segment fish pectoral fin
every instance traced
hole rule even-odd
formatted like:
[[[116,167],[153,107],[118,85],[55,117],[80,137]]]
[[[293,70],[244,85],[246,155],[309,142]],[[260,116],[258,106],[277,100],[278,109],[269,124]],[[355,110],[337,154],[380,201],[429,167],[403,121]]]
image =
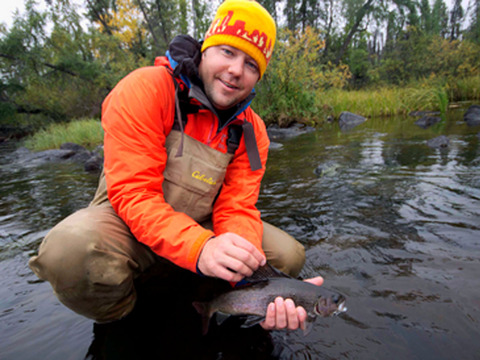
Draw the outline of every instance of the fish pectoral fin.
[[[310,333],[313,327],[313,325],[315,318],[314,316],[309,315],[306,320],[305,322],[305,326],[303,330],[303,335],[306,336]]]
[[[242,328],[246,328],[254,326],[262,322],[265,318],[264,316],[254,315],[250,315],[245,317],[245,321],[244,322],[241,326]]]
[[[217,325],[222,325],[231,315],[229,314],[218,311],[217,311],[215,315],[215,318]]]

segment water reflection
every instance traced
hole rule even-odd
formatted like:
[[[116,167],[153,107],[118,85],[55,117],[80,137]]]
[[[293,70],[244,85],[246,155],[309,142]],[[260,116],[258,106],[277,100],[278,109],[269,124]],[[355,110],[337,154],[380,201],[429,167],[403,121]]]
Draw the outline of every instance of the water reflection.
[[[86,357],[99,359],[178,358],[261,358],[300,359],[334,358],[447,359],[453,358],[474,359],[480,357],[480,345],[476,339],[480,334],[480,284],[477,276],[480,258],[480,151],[478,129],[468,127],[454,114],[448,116],[448,122],[425,130],[414,125],[414,119],[370,120],[349,132],[341,132],[336,124],[326,124],[322,130],[283,142],[281,149],[271,151],[258,205],[265,220],[277,225],[294,235],[307,246],[307,262],[301,276],[324,275],[327,286],[346,295],[349,311],[341,317],[317,320],[311,333],[304,337],[301,332],[264,332],[257,328],[243,331],[233,322],[215,328],[206,339],[199,334],[199,318],[190,305],[192,293],[186,294],[184,289],[197,289],[188,274],[174,284],[160,277],[160,284],[144,283],[140,305],[125,321],[103,326],[77,316],[58,303],[47,283],[38,282],[25,264],[49,228],[65,216],[88,203],[96,186],[96,175],[86,174],[75,164],[21,163],[21,154],[3,146],[0,158],[0,264],[3,277],[0,281],[0,358],[11,359],[77,359]],[[442,150],[428,148],[426,141],[442,134],[449,136],[450,146]]]

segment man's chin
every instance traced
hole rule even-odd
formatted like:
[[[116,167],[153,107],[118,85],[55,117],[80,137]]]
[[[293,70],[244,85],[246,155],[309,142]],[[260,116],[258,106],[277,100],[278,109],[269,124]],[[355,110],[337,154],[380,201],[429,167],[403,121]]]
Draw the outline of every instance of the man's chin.
[[[235,106],[238,102],[236,99],[224,99],[226,100],[212,101],[212,104],[216,109],[221,110],[227,110]]]

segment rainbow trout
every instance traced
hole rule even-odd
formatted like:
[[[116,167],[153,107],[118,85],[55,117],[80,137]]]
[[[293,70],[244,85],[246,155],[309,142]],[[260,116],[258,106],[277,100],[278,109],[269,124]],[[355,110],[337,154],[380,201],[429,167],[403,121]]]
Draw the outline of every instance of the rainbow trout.
[[[203,327],[203,334],[207,333],[210,320],[213,315],[218,312],[227,315],[245,316],[246,320],[241,327],[249,327],[257,324],[264,320],[268,304],[279,296],[292,299],[296,305],[304,307],[308,315],[307,321],[312,322],[316,316],[326,317],[338,314],[346,311],[345,298],[324,288],[291,277],[268,265],[258,269],[250,278],[244,279],[248,282],[218,296],[209,302],[194,302],[193,306],[202,317]]]

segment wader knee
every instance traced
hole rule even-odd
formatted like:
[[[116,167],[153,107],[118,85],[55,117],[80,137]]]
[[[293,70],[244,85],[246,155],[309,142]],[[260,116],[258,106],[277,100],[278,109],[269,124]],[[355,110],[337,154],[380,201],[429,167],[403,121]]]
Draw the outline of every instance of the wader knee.
[[[133,281],[142,267],[146,267],[153,258],[133,237],[126,226],[108,204],[99,206],[89,207],[76,212],[57,224],[47,235],[40,246],[39,255],[34,257],[30,260],[29,265],[39,278],[50,282],[57,297],[63,303],[74,311],[84,316],[103,322],[119,319],[126,315],[133,309],[136,299],[136,294]],[[134,258],[140,259],[140,263],[134,260]]]
[[[304,266],[305,260],[305,250],[304,246],[286,232],[268,223],[263,222],[264,230],[262,242],[262,246],[268,261],[272,265],[283,272],[296,278]]]

